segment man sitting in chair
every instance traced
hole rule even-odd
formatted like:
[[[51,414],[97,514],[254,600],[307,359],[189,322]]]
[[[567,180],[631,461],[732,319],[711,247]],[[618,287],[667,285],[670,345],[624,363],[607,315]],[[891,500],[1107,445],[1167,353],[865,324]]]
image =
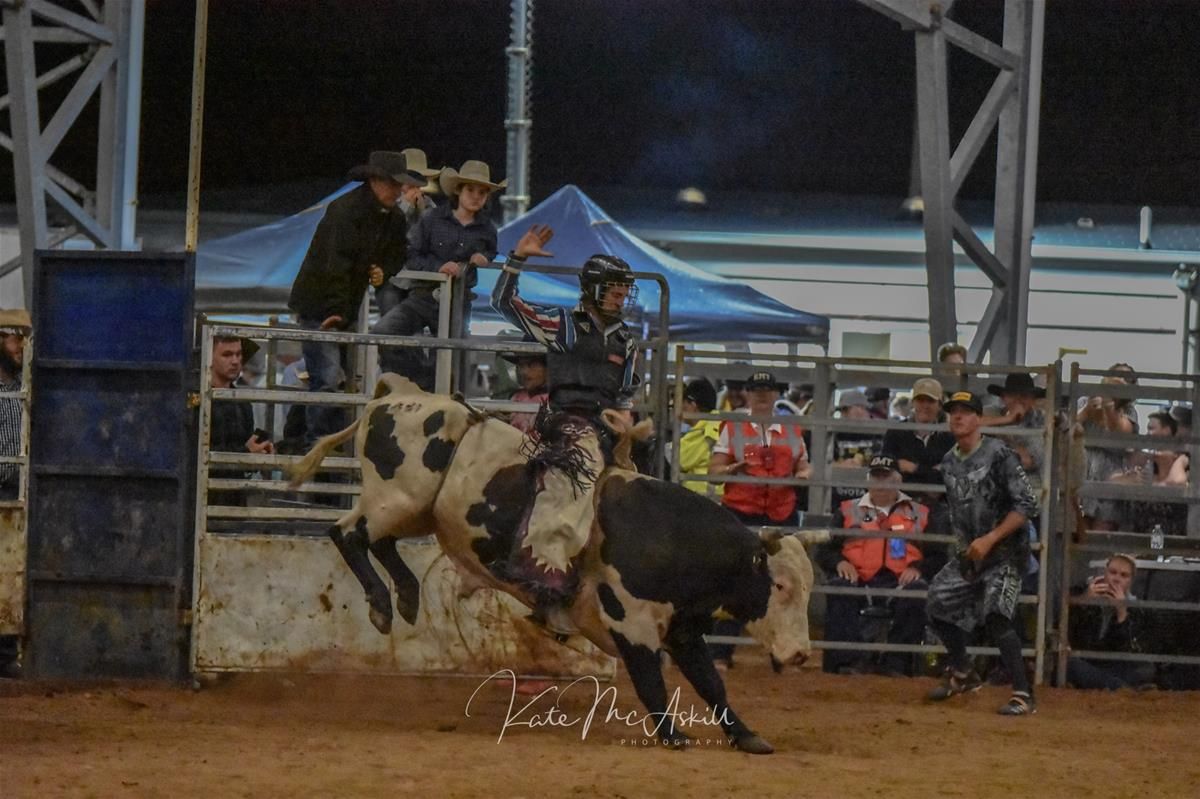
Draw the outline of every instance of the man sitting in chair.
[[[871,588],[924,590],[927,586],[920,571],[922,552],[914,541],[903,538],[882,537],[836,537],[817,550],[816,561],[826,572],[837,574],[828,584],[832,586],[863,586]],[[869,462],[868,491],[862,498],[842,501],[833,518],[831,527],[908,534],[925,532],[929,510],[900,490],[901,476],[894,459],[889,456],[876,456]],[[923,636],[925,621],[924,600],[830,594],[827,598],[825,640],[861,642],[864,617],[891,618],[888,644],[918,644]],[[823,670],[828,673],[862,673],[866,660],[862,653],[844,650],[827,650],[823,655]],[[886,653],[880,660],[880,669],[884,674],[903,675],[911,673],[912,656],[907,653]]]

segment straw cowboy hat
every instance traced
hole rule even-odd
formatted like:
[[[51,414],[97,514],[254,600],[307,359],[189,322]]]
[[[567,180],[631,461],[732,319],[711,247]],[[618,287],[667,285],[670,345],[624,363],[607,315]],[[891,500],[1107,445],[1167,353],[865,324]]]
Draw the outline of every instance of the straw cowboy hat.
[[[507,181],[503,180],[498,183],[492,183],[489,166],[481,161],[469,160],[463,163],[461,170],[456,170],[451,167],[445,167],[442,171],[439,181],[443,192],[448,196],[456,195],[463,183],[470,183],[485,186],[492,190],[499,190],[506,187]]]
[[[432,169],[428,167],[427,156],[423,150],[416,148],[407,148],[399,152],[405,157],[408,170],[416,172],[427,178],[437,177],[443,170],[441,169]]]
[[[18,335],[29,336],[32,331],[32,324],[30,315],[26,309],[0,309],[0,335]]]
[[[348,174],[348,180],[354,180],[365,181],[371,178],[377,178],[388,179],[398,183],[424,187],[428,181],[424,175],[409,168],[407,160],[402,153],[390,151],[372,151],[366,164],[354,167]]]

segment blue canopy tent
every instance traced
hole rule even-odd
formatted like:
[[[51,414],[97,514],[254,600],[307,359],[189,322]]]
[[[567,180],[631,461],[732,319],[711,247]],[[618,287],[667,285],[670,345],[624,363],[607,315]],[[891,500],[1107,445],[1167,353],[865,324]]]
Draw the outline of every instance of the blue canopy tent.
[[[549,224],[556,232],[550,247],[556,264],[580,265],[593,253],[606,252],[626,259],[635,271],[659,272],[666,277],[670,290],[670,339],[684,341],[758,341],[827,343],[829,319],[795,310],[751,288],[702,271],[643,242],[625,230],[576,187],[566,186],[518,219],[500,229],[500,252],[508,252],[531,224]],[[317,204],[285,219],[200,245],[196,265],[197,303],[201,310],[236,314],[285,313],[290,288],[327,203],[356,186],[350,183]],[[578,300],[578,284],[572,276],[530,273],[521,276],[521,296],[535,303],[571,306]],[[495,269],[480,270],[473,312],[475,319],[496,319],[489,296],[498,274]],[[639,299],[649,320],[657,319],[658,285],[642,280]]]

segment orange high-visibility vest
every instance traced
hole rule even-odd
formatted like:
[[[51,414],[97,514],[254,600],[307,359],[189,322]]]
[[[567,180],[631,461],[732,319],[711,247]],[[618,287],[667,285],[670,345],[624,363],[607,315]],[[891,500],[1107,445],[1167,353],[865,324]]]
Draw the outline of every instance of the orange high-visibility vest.
[[[886,538],[848,538],[842,549],[842,557],[854,566],[861,580],[869,581],[884,567],[898,575],[911,564],[922,560],[921,552],[911,540]],[[928,508],[922,504],[901,499],[886,516],[874,508],[861,506],[859,498],[842,501],[840,507],[843,517],[843,528],[909,533],[924,532],[928,522]],[[904,542],[903,556],[897,557],[892,550],[892,540]]]
[[[764,445],[758,428],[751,422],[727,422],[731,452],[736,461],[746,461],[747,467],[742,474],[752,476],[789,477],[794,473],[796,462],[807,454],[803,437],[804,429],[798,425],[780,424],[780,429],[768,434],[768,444]],[[765,515],[773,521],[786,521],[796,510],[796,487],[784,485],[758,485],[739,483],[726,483],[723,499],[724,504],[741,513],[752,515]]]

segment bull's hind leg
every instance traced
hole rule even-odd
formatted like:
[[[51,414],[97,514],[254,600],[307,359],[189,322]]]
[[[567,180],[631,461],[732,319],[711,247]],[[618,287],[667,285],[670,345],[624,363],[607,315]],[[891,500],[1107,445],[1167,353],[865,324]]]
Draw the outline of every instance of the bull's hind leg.
[[[391,630],[392,612],[389,594],[385,584],[371,564],[368,557],[369,537],[365,518],[355,511],[341,519],[327,531],[329,536],[363,588],[370,606],[369,619],[379,632],[387,635]]]
[[[742,751],[753,754],[769,754],[774,751],[769,743],[751,731],[728,705],[726,690],[722,678],[714,665],[711,653],[703,639],[701,626],[697,624],[684,624],[672,627],[668,634],[667,648],[683,675],[708,705],[735,747]]]
[[[396,550],[398,538],[387,536],[369,543],[369,550],[384,567],[394,582],[397,596],[396,607],[403,619],[411,626],[416,623],[420,602],[420,583]]]
[[[686,745],[689,737],[675,728],[675,715],[667,715],[667,697],[659,653],[646,646],[632,642],[619,633],[610,629],[611,636],[629,673],[637,695],[649,712],[651,719],[657,722],[656,732],[663,744],[669,747],[678,748]]]

